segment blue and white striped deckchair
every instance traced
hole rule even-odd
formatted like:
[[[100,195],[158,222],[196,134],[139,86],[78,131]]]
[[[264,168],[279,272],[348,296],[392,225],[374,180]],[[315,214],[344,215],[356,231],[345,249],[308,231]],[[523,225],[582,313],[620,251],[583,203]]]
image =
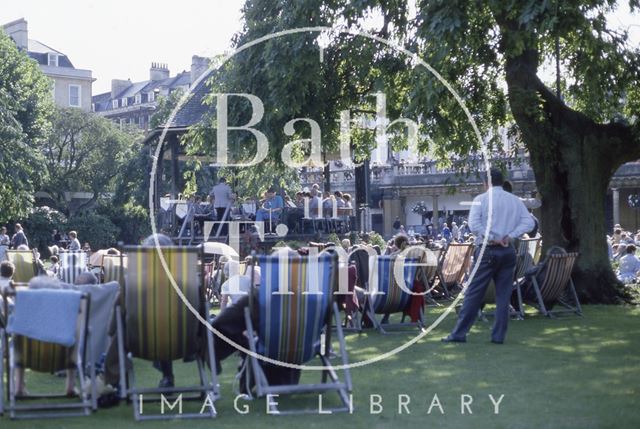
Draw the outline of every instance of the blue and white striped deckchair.
[[[245,309],[245,318],[250,339],[257,335],[256,341],[250,341],[251,351],[267,358],[284,363],[301,365],[318,356],[324,369],[321,382],[316,384],[270,385],[256,355],[249,358],[250,371],[254,378],[258,397],[275,394],[287,394],[337,392],[342,406],[326,409],[333,411],[350,411],[351,378],[348,369],[344,370],[345,382],[340,381],[329,360],[331,327],[330,319],[334,317],[343,365],[348,363],[342,328],[339,321],[339,315],[333,292],[337,289],[338,256],[324,253],[316,256],[304,257],[292,252],[282,252],[269,256],[262,256],[257,259],[261,270],[261,283],[258,291],[252,297],[250,306]],[[271,405],[271,411],[286,414],[310,412],[317,413],[318,409],[293,409],[279,412],[276,405]],[[251,311],[257,312],[257,324],[254,328]]]
[[[393,328],[413,326],[423,327],[423,315],[421,311],[419,323],[404,323],[404,317],[412,296],[409,292],[413,292],[413,287],[419,262],[418,258],[409,258],[398,255],[378,256],[374,267],[370,267],[370,275],[365,305],[366,313],[380,333],[385,333],[385,328]],[[401,323],[383,323],[377,319],[377,315],[384,315],[384,320],[388,319],[389,315],[399,312],[403,314]],[[395,272],[399,269],[403,269],[399,273],[404,281],[404,286],[399,283]],[[403,268],[396,268],[396,264],[403,264]]]
[[[87,271],[88,259],[87,253],[83,251],[69,251],[60,253],[60,268],[59,275],[62,282],[70,284],[74,284],[77,277],[83,272]]]

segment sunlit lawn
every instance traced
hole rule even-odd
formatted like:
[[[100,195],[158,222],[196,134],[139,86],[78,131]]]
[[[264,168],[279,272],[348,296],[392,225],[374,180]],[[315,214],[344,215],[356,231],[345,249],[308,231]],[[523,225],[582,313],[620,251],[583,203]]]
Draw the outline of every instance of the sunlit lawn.
[[[538,316],[511,323],[507,343],[501,346],[489,343],[490,322],[479,322],[473,329],[466,344],[443,344],[439,341],[453,325],[453,314],[426,337],[407,349],[382,361],[352,370],[354,413],[350,415],[266,416],[264,399],[248,402],[249,414],[241,415],[234,408],[234,395],[231,388],[237,362],[236,357],[226,360],[221,380],[223,398],[215,404],[219,415],[215,421],[204,420],[134,423],[131,406],[125,404],[106,410],[99,410],[93,417],[40,421],[38,428],[78,428],[82,427],[120,429],[127,427],[231,427],[338,428],[481,427],[530,428],[551,427],[599,428],[603,427],[640,428],[640,307],[584,306],[585,317],[569,316],[551,320]],[[351,362],[366,360],[399,346],[417,331],[381,336],[374,332],[347,335]],[[160,375],[146,362],[137,362],[137,372],[140,382],[156,385]],[[35,393],[42,383],[61,383],[63,379],[30,374],[28,388]],[[196,367],[178,363],[175,374],[183,382],[194,379]],[[381,395],[383,408],[380,414],[370,414],[370,395]],[[33,422],[11,422],[5,417],[0,422],[2,428],[32,428]],[[471,413],[461,414],[461,398],[463,394],[472,395]],[[488,394],[497,399],[504,394],[497,416]],[[433,321],[441,310],[429,308],[428,319]],[[444,413],[436,405],[427,413],[436,393]],[[410,403],[399,413],[398,396]],[[316,396],[302,401],[313,407],[318,401]],[[304,375],[305,380],[317,379],[319,373]]]

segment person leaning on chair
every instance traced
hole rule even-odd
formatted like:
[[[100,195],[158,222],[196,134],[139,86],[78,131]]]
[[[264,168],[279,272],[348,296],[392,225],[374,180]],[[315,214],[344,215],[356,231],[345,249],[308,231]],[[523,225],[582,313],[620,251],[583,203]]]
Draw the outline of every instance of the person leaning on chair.
[[[492,197],[492,214],[487,245],[481,258],[482,245],[476,248],[474,259],[479,266],[474,277],[464,293],[464,299],[456,325],[450,334],[441,341],[446,342],[466,342],[466,335],[475,321],[490,280],[494,280],[496,287],[496,306],[495,321],[492,329],[491,342],[501,345],[505,339],[509,317],[509,308],[513,276],[516,263],[516,253],[512,241],[534,228],[534,220],[520,199],[502,189],[503,177],[499,170],[491,169],[490,174],[492,188],[487,187],[487,191],[475,198],[469,214],[469,226],[473,234],[477,237],[476,242],[482,243],[487,227],[489,212],[489,198]]]

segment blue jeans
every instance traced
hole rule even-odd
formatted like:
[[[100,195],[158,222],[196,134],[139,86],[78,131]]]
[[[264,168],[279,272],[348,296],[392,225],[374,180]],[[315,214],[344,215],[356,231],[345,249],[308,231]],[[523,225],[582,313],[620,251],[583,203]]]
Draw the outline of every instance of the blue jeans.
[[[503,342],[505,338],[509,319],[509,309],[510,299],[513,288],[513,278],[516,261],[516,252],[512,246],[505,247],[499,246],[487,246],[481,261],[479,260],[480,248],[476,249],[475,254],[476,265],[479,264],[475,275],[465,292],[463,304],[458,316],[458,321],[450,336],[455,339],[465,339],[466,335],[477,318],[487,288],[492,278],[496,286],[496,307],[495,320],[492,331],[491,337],[493,341]]]

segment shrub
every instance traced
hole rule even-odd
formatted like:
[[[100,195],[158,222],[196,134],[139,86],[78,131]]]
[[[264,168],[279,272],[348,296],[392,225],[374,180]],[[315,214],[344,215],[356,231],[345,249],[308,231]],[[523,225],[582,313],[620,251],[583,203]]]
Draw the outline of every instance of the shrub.
[[[87,211],[74,216],[68,220],[66,227],[68,231],[73,230],[77,231],[79,240],[82,246],[87,241],[93,250],[111,247],[116,245],[119,229],[108,217],[95,212]]]
[[[54,229],[61,231],[65,231],[66,218],[63,214],[47,206],[43,206],[34,208],[26,219],[21,223],[29,241],[30,248],[37,248],[42,255],[48,255],[47,246],[53,244],[52,235]]]
[[[369,241],[371,245],[377,245],[379,246],[381,250],[384,250],[386,246],[386,243],[382,236],[378,233],[373,231],[369,233]]]
[[[111,221],[119,230],[116,240],[125,244],[139,244],[146,236],[150,235],[151,231],[148,212],[143,206],[137,205],[130,201],[122,206],[105,205],[98,208],[99,213],[109,218]]]

